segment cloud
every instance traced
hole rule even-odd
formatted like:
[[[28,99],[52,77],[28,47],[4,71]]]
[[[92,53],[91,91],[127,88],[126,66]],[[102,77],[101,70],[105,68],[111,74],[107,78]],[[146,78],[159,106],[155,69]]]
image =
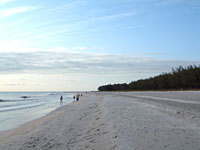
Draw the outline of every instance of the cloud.
[[[142,75],[147,77],[158,74],[164,72],[169,72],[173,68],[175,68],[181,65],[186,66],[194,64],[200,64],[200,61],[185,61],[165,60],[153,59],[142,57],[138,57],[123,55],[108,54],[86,53],[76,52],[78,53],[64,52],[58,52],[60,53],[52,52],[36,52],[32,53],[1,53],[0,58],[0,74],[14,74],[27,73],[58,74],[72,74],[76,73],[80,75],[83,74],[91,74],[114,75]]]
[[[85,4],[87,2],[85,1],[75,1],[77,0],[71,2],[67,2],[61,5],[56,6],[52,8],[45,9],[44,12],[47,12],[51,14],[53,11],[55,13],[56,12],[69,11],[73,9],[78,8],[80,6]]]
[[[138,14],[140,12],[136,11],[132,11],[130,12],[118,13],[110,15],[101,16],[99,17],[94,17],[88,20],[89,21],[103,21],[115,19],[126,17],[134,16]]]
[[[17,0],[1,0],[0,3],[0,5],[4,5],[8,3],[10,3],[15,1]]]
[[[78,46],[65,48],[61,47],[59,47],[48,49],[32,48],[25,48],[24,45],[25,45],[23,41],[21,40],[0,40],[0,54],[5,52],[8,53],[8,52],[10,53],[14,52],[15,53],[22,53],[26,52],[27,54],[27,52],[31,53],[36,52],[70,52],[68,51],[76,52],[89,50],[90,48],[86,46]]]
[[[68,36],[85,35],[89,32],[90,33],[98,32],[105,29],[106,27],[110,29],[117,29],[116,25],[122,24],[121,22],[119,23],[116,22],[110,25],[104,23],[111,21],[114,21],[120,19],[137,15],[139,12],[139,10],[128,9],[117,11],[106,8],[97,7],[96,9],[90,12],[90,10],[80,9],[88,2],[82,1],[74,1],[72,2],[66,3],[62,5],[56,5],[45,7],[44,5],[44,9],[40,9],[39,11],[35,11],[29,15],[24,16],[24,15],[20,16],[19,19],[13,19],[8,22],[4,22],[1,29],[3,34],[10,39],[20,39],[25,41],[24,43],[30,43],[34,40],[45,39],[49,41],[54,42],[59,39],[60,40],[64,40],[59,37],[64,36]],[[0,8],[0,19],[6,17],[21,13],[22,13],[37,9],[39,7],[24,6],[13,8],[2,10]],[[39,20],[38,22],[38,18],[42,18]],[[36,20],[33,24],[33,20]],[[63,13],[65,15],[63,18]]]
[[[0,18],[2,18],[10,16],[17,14],[26,12],[31,11],[32,11],[39,8],[39,7],[34,6],[36,7],[30,6],[19,6],[21,7],[10,8],[8,9],[0,10]]]
[[[100,26],[96,27],[96,24],[103,23],[107,21],[110,21],[120,19],[126,17],[131,17],[136,15],[140,12],[136,11],[129,11],[131,12],[117,13],[109,15],[104,15],[96,17],[97,16],[89,17],[89,15],[87,19],[81,18],[75,21],[73,21],[70,23],[60,23],[60,25],[58,25],[56,24],[60,22],[59,21],[55,23],[51,24],[51,23],[41,26],[41,27],[34,30],[34,29],[30,31],[18,34],[17,36],[22,39],[25,38],[25,40],[30,39],[42,39],[52,37],[54,37],[54,41],[57,36],[60,37],[57,35],[62,35],[64,34],[69,36],[72,35],[76,35],[85,34],[89,32],[94,32],[98,31],[103,28],[106,28],[102,26]],[[114,25],[112,25],[108,27],[114,29],[115,28]]]

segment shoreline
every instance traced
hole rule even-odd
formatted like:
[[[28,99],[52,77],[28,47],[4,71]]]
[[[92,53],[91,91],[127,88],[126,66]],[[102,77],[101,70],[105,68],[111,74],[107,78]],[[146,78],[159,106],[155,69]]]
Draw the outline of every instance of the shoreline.
[[[53,113],[57,113],[61,111],[59,110],[64,108],[61,107],[66,107],[67,105],[71,105],[77,101],[73,100],[73,101],[67,103],[63,105],[64,104],[60,104],[62,106],[60,106],[56,108],[55,108],[47,113],[42,115],[42,116],[36,118],[25,122],[21,124],[17,125],[15,125],[17,126],[10,129],[4,130],[0,130],[0,136],[1,134],[2,133],[9,132],[13,132],[15,130],[28,126],[32,123],[38,122],[42,122],[44,120],[49,119],[47,118],[51,119],[50,115],[51,116],[55,114]],[[59,101],[57,102],[59,103]]]
[[[45,116],[58,108],[73,102],[73,98],[74,93],[68,93],[70,94],[63,93],[57,92],[59,93],[53,93],[45,92],[47,93],[42,92],[34,93],[27,93],[21,92],[16,94],[16,93],[11,92],[10,94],[4,93],[3,92],[0,96],[4,99],[2,103],[0,103],[0,131],[4,131],[16,128],[25,123]],[[59,98],[60,95],[64,95],[65,98],[61,105]],[[31,97],[29,99],[25,99],[21,98],[22,95],[27,95]]]
[[[37,118],[26,122],[16,126],[17,127],[15,127],[11,129],[5,130],[1,130],[0,133],[0,141],[2,136],[2,134],[6,134],[7,137],[5,138],[12,136],[16,134],[23,134],[38,127],[45,121],[54,118],[52,117],[56,115],[54,114],[59,114],[61,108],[62,107],[65,107],[63,106],[62,106],[58,108],[55,108],[57,109],[51,111],[43,116]],[[72,102],[68,104],[66,105],[68,105],[72,103],[74,102]]]
[[[189,149],[194,150],[199,150],[200,129],[199,122],[191,122],[191,120],[200,120],[198,116],[200,113],[186,108],[185,113],[189,111],[191,116],[196,112],[195,118],[186,117],[180,110],[180,114],[176,114],[177,108],[171,106],[169,105],[173,104],[170,100],[168,103],[162,101],[140,97],[136,97],[135,92],[129,93],[122,92],[116,93],[100,92],[92,92],[94,93],[84,94],[80,101],[71,103],[57,109],[51,112],[47,115],[38,119],[29,122],[24,124],[18,128],[7,131],[0,132],[0,149],[19,150],[28,149],[33,150],[37,149],[70,150],[103,150],[101,149],[110,150],[131,150],[135,149],[142,150],[146,149],[151,150],[160,150],[164,149],[171,150],[185,150]],[[187,99],[182,94],[174,95],[169,95],[161,96],[170,98],[177,97],[181,97]],[[199,98],[200,94],[196,93],[196,97],[193,95],[192,99],[198,104],[200,103]],[[175,102],[185,107],[182,101]],[[150,92],[146,95],[155,94]],[[192,108],[195,106],[191,105],[189,106]],[[167,113],[167,111],[171,111],[171,113]],[[176,113],[172,112],[173,109]],[[183,93],[186,95],[189,93]]]
[[[61,110],[61,108],[66,106],[67,105],[71,104],[71,103],[75,103],[73,102],[71,102],[67,104],[63,105],[65,106],[61,106],[57,108],[56,108],[53,110],[49,112],[48,113],[41,116],[37,118],[30,120],[18,125],[15,125],[17,126],[10,129],[2,130],[0,130],[0,134],[6,132],[11,132],[18,129],[19,128],[23,128],[21,127],[26,126],[32,123],[33,121],[33,123],[38,121],[41,120],[42,120],[47,117],[53,113],[57,112],[57,110],[58,112],[60,108]]]

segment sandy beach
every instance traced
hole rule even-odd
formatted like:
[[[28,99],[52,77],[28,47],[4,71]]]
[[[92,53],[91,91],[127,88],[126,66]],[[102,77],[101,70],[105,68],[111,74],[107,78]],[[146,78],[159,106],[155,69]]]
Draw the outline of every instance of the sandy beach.
[[[96,92],[85,94],[81,97],[80,101],[69,104],[58,109],[43,117],[24,124],[17,128],[12,130],[0,132],[0,150],[75,150],[200,150],[200,92],[191,91],[189,92],[117,92],[113,93],[105,92]]]

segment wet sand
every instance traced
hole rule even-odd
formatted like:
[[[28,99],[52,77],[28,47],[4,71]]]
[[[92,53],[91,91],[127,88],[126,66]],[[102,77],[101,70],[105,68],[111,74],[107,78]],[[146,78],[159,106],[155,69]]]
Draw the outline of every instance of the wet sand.
[[[200,92],[127,92],[110,93],[104,92],[98,93],[94,93],[84,94],[80,101],[62,107],[44,117],[27,123],[16,129],[2,132],[0,132],[0,149],[5,150],[46,150],[50,149],[55,150],[146,150],[199,150],[200,148]]]

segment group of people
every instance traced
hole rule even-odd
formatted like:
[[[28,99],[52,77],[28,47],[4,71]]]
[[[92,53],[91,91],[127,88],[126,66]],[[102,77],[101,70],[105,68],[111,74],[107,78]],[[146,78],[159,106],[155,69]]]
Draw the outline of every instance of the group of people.
[[[73,96],[73,99],[77,101],[79,101],[80,97],[84,96],[82,94],[78,94],[75,96]],[[63,96],[61,96],[60,98],[60,102],[61,104],[63,100]]]
[[[84,96],[82,94],[78,94],[75,96],[73,96],[73,99],[77,101],[79,101],[80,97]]]

